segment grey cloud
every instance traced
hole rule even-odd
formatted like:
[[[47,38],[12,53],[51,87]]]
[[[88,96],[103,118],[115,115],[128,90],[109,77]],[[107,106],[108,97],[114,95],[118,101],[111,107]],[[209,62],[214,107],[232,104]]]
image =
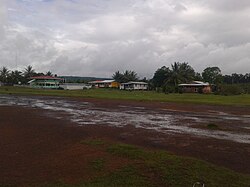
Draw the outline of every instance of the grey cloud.
[[[250,8],[250,4],[249,0],[242,0],[238,1],[232,0],[219,0],[221,1],[215,0],[208,0],[210,1],[203,0],[203,3],[206,4],[213,9],[221,11],[234,11],[232,12],[239,11],[243,11]]]
[[[189,62],[197,71],[201,71],[207,66],[217,65],[226,73],[238,72],[243,73],[249,72],[250,32],[249,12],[250,4],[248,0],[237,1],[231,0],[212,1],[180,0],[140,0],[136,1],[128,0],[111,0],[107,1],[95,0],[91,1],[81,0],[25,1],[13,1],[0,1],[0,41],[0,66],[4,65],[14,69],[17,65],[20,69],[31,63],[38,71],[46,71],[50,70],[58,74],[110,77],[114,71],[119,70],[131,69],[137,71],[141,77],[150,77],[158,67],[167,66],[176,61],[182,61]]]
[[[6,23],[6,12],[5,1],[6,0],[0,2],[0,41],[4,38],[5,32],[4,27]]]

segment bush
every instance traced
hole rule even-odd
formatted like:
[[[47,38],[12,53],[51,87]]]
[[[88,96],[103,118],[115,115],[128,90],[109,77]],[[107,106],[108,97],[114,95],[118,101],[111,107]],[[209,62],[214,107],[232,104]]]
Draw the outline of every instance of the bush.
[[[245,94],[250,94],[250,84],[239,84],[239,86],[243,89]]]
[[[244,91],[239,85],[222,85],[220,86],[219,87],[219,88],[217,92],[218,92],[218,94],[227,96],[228,95],[239,95],[245,92]]]
[[[158,93],[162,92],[162,88],[160,87],[156,87],[156,92]]]
[[[162,91],[165,93],[173,93],[177,92],[176,88],[173,86],[165,85],[164,87],[163,85]]]

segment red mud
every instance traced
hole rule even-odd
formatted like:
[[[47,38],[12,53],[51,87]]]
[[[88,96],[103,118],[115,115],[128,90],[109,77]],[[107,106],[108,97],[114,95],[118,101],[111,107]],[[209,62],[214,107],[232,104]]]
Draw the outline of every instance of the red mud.
[[[137,129],[131,126],[120,128],[92,125],[79,127],[64,120],[58,120],[40,115],[44,110],[16,107],[0,107],[0,182],[14,181],[24,183],[34,183],[46,181],[52,181],[63,178],[67,181],[77,181],[81,179],[87,179],[91,178],[91,172],[86,173],[86,169],[88,161],[94,158],[98,158],[108,156],[89,146],[80,144],[80,141],[89,138],[102,138],[110,141],[128,143],[142,146],[151,149],[161,149],[183,156],[189,156],[204,160],[217,165],[226,167],[239,172],[250,174],[250,165],[249,161],[250,155],[250,145],[221,140],[210,138],[202,138],[178,134],[168,135],[153,131],[141,129]],[[195,105],[190,104],[182,106],[181,104],[150,102],[120,101],[108,101],[96,99],[78,99],[78,100],[91,102],[106,108],[113,107],[120,105],[135,106],[144,106],[150,109],[156,109],[165,108],[173,110],[189,111],[191,110],[195,112],[221,111],[234,114],[242,114],[249,115],[249,108],[243,107],[238,107]],[[109,166],[113,168],[119,168],[120,164],[127,161],[117,159]]]
[[[144,107],[152,109],[164,109],[175,112],[175,111],[184,112],[196,112],[200,113],[215,112],[223,112],[231,114],[240,115],[250,115],[250,107],[248,106],[229,106],[215,105],[195,104],[191,104],[187,103],[183,104],[179,103],[161,102],[153,101],[142,101],[122,100],[107,100],[103,99],[87,98],[76,98],[73,100],[77,100],[85,102],[90,102],[95,104],[96,105],[101,107],[112,108],[116,107],[120,105],[124,105],[134,107]]]

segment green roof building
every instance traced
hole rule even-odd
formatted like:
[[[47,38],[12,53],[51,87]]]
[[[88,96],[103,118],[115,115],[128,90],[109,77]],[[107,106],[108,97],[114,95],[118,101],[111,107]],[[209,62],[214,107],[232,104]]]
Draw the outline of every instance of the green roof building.
[[[53,89],[58,89],[59,87],[59,85],[62,80],[62,79],[56,77],[48,76],[39,76],[35,77],[31,77],[30,79],[32,79],[27,83],[31,86],[29,87],[36,88]]]

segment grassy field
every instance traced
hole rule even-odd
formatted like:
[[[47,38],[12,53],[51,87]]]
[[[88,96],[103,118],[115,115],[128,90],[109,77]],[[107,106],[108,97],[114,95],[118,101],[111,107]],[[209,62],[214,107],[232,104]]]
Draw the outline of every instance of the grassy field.
[[[183,187],[192,187],[194,183],[198,182],[203,183],[207,186],[219,187],[223,186],[230,187],[249,187],[250,181],[250,176],[237,173],[228,169],[210,164],[206,162],[191,158],[176,156],[164,151],[157,151],[145,150],[135,146],[124,144],[116,144],[99,140],[91,139],[78,142],[83,146],[89,146],[91,147],[100,153],[108,154],[109,159],[100,157],[101,158],[93,158],[93,160],[89,160],[89,164],[87,172],[92,174],[93,177],[76,184],[71,184],[63,182],[63,178],[58,182],[43,184],[35,184],[35,186],[46,187],[156,187],[160,186]],[[126,163],[121,164],[120,168],[112,169],[110,167],[110,163],[119,158],[126,159]],[[2,184],[0,187],[15,186],[10,184],[6,185]]]
[[[170,102],[185,103],[206,104],[223,105],[246,106],[250,106],[250,94],[241,95],[233,96],[225,96],[209,94],[169,94],[159,93],[152,91],[127,91],[111,89],[101,89],[79,90],[72,91],[68,90],[52,90],[36,89],[17,87],[0,87],[0,94],[8,94],[31,95],[44,95],[51,96],[74,97],[90,98],[111,99],[135,100],[140,101],[153,101]]]

